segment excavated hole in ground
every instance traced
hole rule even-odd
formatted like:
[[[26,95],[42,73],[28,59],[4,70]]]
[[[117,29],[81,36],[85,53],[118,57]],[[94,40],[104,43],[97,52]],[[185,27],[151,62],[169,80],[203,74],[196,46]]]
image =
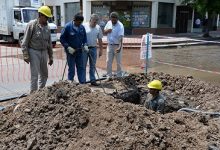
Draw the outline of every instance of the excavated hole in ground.
[[[198,81],[194,80],[192,76],[182,77],[184,76],[178,76],[174,77],[167,74],[159,73],[149,73],[148,75],[142,74],[131,75],[127,77],[115,79],[116,80],[112,83],[115,84],[120,83],[119,88],[120,86],[119,91],[116,86],[116,91],[110,94],[115,98],[120,99],[124,101],[125,102],[127,102],[139,105],[143,105],[146,99],[147,99],[148,89],[146,86],[149,82],[155,79],[158,79],[162,81],[163,85],[163,90],[161,91],[162,95],[166,98],[165,109],[165,113],[170,113],[175,112],[182,108],[199,108],[200,106],[199,100],[200,101],[205,101],[204,96],[208,96],[209,95],[204,92],[205,90],[210,91],[211,89],[208,83],[206,83],[202,81]],[[212,90],[216,89],[216,87],[213,89]]]
[[[125,91],[113,92],[111,95],[115,98],[123,100],[125,102],[126,102],[138,105],[143,105],[147,97],[146,94],[147,96],[148,91],[141,91],[140,89],[138,90],[131,90]],[[174,101],[171,103],[165,103],[165,113],[169,113],[176,112],[180,109],[188,106],[188,105],[181,101]],[[168,97],[170,96],[163,92],[162,93],[167,99],[171,100],[171,97]],[[179,97],[176,97],[176,99],[182,99],[180,95]]]

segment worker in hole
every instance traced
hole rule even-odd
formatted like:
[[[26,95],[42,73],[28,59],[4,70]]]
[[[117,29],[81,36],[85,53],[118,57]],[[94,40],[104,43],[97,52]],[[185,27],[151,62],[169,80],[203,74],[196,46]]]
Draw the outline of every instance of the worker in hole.
[[[147,109],[151,109],[152,110],[158,112],[162,114],[164,114],[165,102],[165,97],[161,95],[160,91],[162,90],[162,85],[161,81],[157,80],[154,80],[150,82],[147,86],[149,89],[149,95],[148,93],[147,98],[144,104],[144,105]]]

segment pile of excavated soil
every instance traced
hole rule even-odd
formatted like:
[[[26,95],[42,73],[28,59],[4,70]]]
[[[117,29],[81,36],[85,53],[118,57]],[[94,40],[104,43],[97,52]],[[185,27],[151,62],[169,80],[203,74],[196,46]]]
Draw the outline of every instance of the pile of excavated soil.
[[[99,91],[92,91],[88,86],[65,82],[59,82],[25,98],[13,112],[13,107],[0,112],[0,150],[25,149],[51,149],[64,150],[103,149],[123,149],[127,150],[164,149],[197,149],[220,149],[220,119],[194,113],[174,112],[162,115],[146,109],[141,105],[137,105],[118,99]],[[219,110],[218,100],[219,88],[203,82],[196,81],[190,77],[173,77],[166,74],[154,73],[147,76],[141,75],[132,75],[123,79],[107,82],[103,85],[111,85],[120,89],[116,95],[125,88],[128,89],[137,89],[141,99],[147,91],[143,88],[146,83],[153,79],[161,79],[164,85],[164,94],[170,98],[177,96],[184,97],[183,102],[192,107],[197,106],[202,109],[207,110]],[[171,107],[179,102],[170,102],[167,104]],[[177,98],[172,101],[180,101]],[[216,105],[209,106],[210,103]]]

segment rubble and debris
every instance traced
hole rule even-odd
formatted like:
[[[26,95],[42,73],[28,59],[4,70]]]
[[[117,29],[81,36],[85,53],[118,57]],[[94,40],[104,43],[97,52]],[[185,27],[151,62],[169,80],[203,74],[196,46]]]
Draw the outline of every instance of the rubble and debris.
[[[35,93],[24,98],[13,113],[14,105],[0,112],[0,150],[25,149],[55,149],[64,150],[101,149],[122,149],[131,150],[136,149],[140,150],[151,149],[220,149],[220,118],[207,117],[203,114],[195,113],[177,112],[178,109],[183,107],[196,108],[209,112],[219,112],[220,108],[219,102],[220,98],[220,91],[219,87],[200,81],[195,80],[191,77],[176,76],[176,77],[161,73],[151,73],[147,75],[141,74],[131,75],[120,80],[116,79],[110,82],[103,83],[103,87],[114,87],[118,95],[114,96],[113,92],[108,95],[98,90],[93,91],[88,85],[79,85],[65,81],[59,82],[49,87],[42,89]],[[164,85],[163,94],[167,97],[166,108],[167,106],[166,114],[163,115],[144,108],[141,103],[148,91],[145,87],[149,81],[154,79],[160,79]],[[135,92],[129,96],[137,95],[139,102],[134,105],[132,99],[126,99],[124,102],[122,97],[129,98],[124,92],[128,89]]]

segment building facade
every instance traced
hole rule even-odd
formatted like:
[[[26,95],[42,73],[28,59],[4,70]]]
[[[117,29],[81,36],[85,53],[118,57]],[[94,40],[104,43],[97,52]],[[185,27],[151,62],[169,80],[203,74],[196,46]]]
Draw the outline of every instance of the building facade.
[[[80,12],[81,8],[80,5],[80,1],[78,0],[48,0],[44,0],[44,4],[50,6],[50,7],[52,10],[54,18],[54,20],[57,25],[58,26],[62,27],[68,22],[72,20],[74,15],[79,12]]]
[[[144,34],[150,32],[156,34],[180,33],[189,32],[194,32],[196,27],[195,22],[197,18],[197,14],[190,8],[181,4],[181,0],[61,0],[63,1],[57,0],[44,0],[45,4],[51,6],[53,11],[54,19],[55,23],[62,28],[67,22],[71,21],[74,15],[79,12],[82,12],[84,17],[85,17],[85,21],[89,21],[91,13],[97,13],[100,17],[100,25],[103,29],[108,19],[109,21],[109,16],[112,11],[118,12],[120,21],[124,24],[125,28],[125,33],[128,35],[134,34],[137,35]]]
[[[98,13],[101,19],[100,22],[101,27],[103,27],[109,18],[109,14],[113,11],[119,12],[119,17],[120,21],[124,24],[125,28],[125,34],[145,34],[146,32],[150,32],[156,34],[174,33],[175,31],[176,10],[176,6],[179,5],[178,0],[141,0],[137,1],[127,0],[122,1],[118,0],[111,1],[91,0],[83,0],[83,14],[88,21],[91,13]]]

